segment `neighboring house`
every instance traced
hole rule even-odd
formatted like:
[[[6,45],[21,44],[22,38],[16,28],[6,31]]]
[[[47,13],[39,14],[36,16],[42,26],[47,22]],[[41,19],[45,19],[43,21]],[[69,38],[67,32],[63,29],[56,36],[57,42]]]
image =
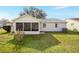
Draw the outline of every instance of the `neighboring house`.
[[[12,26],[12,21],[9,20],[8,19],[4,25],[5,26]]]
[[[2,28],[4,26],[11,26],[12,25],[12,21],[11,21],[7,19],[1,19],[0,22],[0,27]]]
[[[55,31],[59,32],[57,31],[62,31],[63,28],[66,28],[66,22],[64,20],[54,19],[55,18],[49,19],[38,19],[28,15],[23,15],[25,16],[21,16],[13,20],[12,28],[11,32],[12,31],[16,33],[16,31],[19,31],[17,30],[24,32],[24,34],[40,34],[40,32],[47,32],[51,31],[51,32]]]
[[[3,26],[3,22],[4,21],[0,20],[0,28],[4,27]]]
[[[68,18],[67,20],[66,18],[67,25],[67,29],[75,31],[79,31],[79,18]]]

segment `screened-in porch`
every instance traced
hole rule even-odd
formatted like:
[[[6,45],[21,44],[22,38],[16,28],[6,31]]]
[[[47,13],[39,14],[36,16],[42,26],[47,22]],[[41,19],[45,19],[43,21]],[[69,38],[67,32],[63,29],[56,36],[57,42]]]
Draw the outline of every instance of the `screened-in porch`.
[[[15,27],[16,31],[22,31],[26,34],[39,34],[40,32],[40,28],[39,30],[40,26],[39,28],[39,23],[26,23],[22,22],[24,23],[16,23],[16,29]]]

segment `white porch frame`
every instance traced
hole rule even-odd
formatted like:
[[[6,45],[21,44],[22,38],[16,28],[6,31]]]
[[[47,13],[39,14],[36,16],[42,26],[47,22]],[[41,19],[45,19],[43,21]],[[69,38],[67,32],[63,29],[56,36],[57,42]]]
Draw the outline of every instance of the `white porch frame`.
[[[23,23],[23,30],[24,34],[40,34],[40,22],[17,22],[13,23],[13,30],[16,34],[16,23]],[[31,24],[31,28],[32,27],[32,23],[38,23],[38,31],[28,31],[24,31],[24,23],[30,23]],[[32,30],[32,28],[30,29]]]

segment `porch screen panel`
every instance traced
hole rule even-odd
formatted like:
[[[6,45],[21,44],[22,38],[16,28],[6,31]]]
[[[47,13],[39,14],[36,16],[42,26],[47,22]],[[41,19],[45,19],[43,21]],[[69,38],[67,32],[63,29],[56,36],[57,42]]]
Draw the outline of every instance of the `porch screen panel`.
[[[23,31],[23,23],[16,23],[16,30],[19,31]]]
[[[39,27],[38,24],[39,23],[32,23],[32,31],[38,31],[39,28],[37,27]]]
[[[31,24],[29,23],[24,23],[24,31],[31,31]]]

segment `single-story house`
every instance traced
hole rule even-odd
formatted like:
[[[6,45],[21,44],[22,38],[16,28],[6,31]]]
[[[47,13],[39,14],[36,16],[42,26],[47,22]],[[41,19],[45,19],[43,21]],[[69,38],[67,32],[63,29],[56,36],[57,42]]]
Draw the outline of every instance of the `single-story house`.
[[[74,31],[75,29],[75,31],[79,31],[79,18],[68,18],[67,20],[66,18],[67,25],[67,29]]]
[[[59,32],[57,31],[62,31],[63,28],[66,28],[66,21],[53,18],[49,19],[38,19],[34,17],[27,15],[23,15],[25,16],[21,16],[13,20],[12,28],[11,32],[12,31],[16,33],[17,30],[18,32],[18,30],[23,32],[25,34],[40,34],[42,32],[47,32],[51,31],[51,32],[55,31]]]

